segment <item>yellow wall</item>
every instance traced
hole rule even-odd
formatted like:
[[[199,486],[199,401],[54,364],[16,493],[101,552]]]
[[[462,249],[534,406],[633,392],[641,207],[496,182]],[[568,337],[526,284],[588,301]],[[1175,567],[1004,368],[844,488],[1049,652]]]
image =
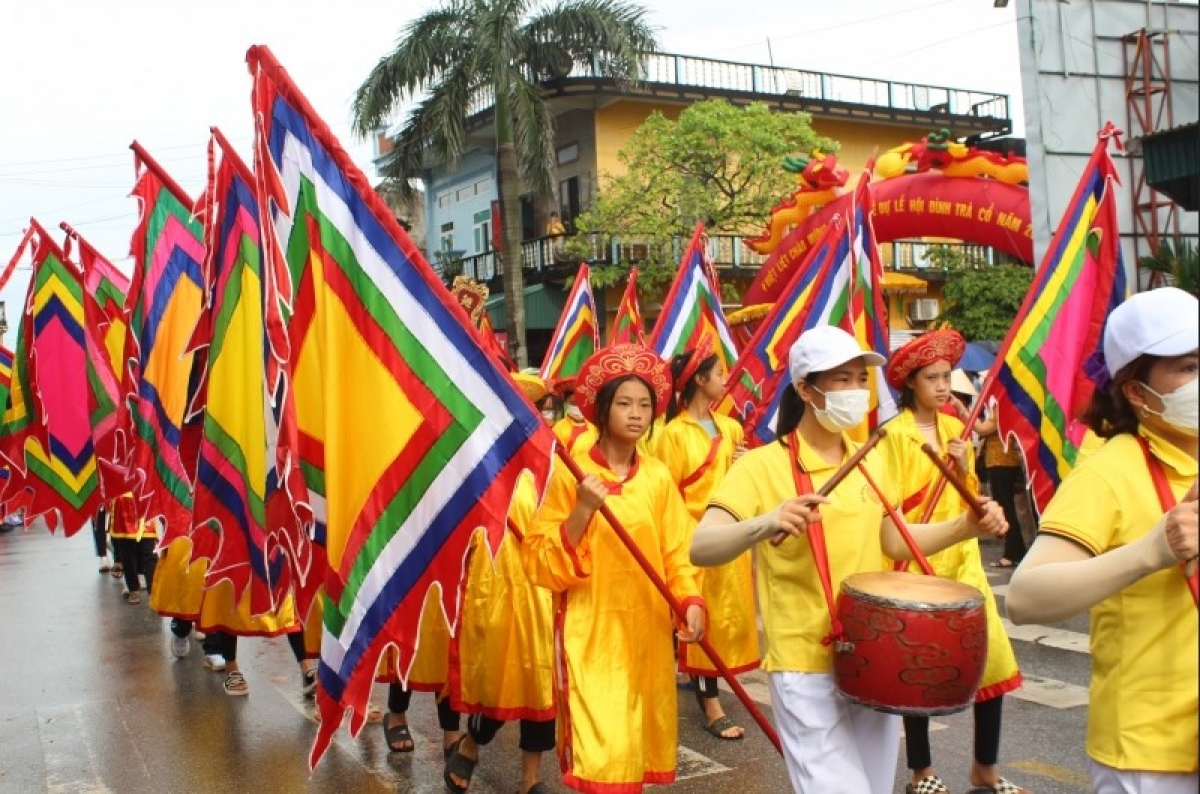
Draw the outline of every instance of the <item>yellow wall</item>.
[[[676,119],[686,106],[662,105],[652,103],[621,100],[595,111],[596,165],[598,188],[603,189],[607,175],[619,174],[625,170],[619,159],[619,152],[653,111],[657,110],[670,119]]]

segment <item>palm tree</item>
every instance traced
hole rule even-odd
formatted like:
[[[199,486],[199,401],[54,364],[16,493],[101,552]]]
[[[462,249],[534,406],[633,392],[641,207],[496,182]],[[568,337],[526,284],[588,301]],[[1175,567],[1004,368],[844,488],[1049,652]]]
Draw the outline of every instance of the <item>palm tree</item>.
[[[1186,239],[1176,237],[1173,246],[1170,240],[1162,240],[1157,254],[1142,256],[1139,260],[1139,264],[1142,268],[1169,276],[1172,284],[1195,295],[1200,294],[1200,252]]]
[[[356,93],[353,105],[355,131],[364,137],[388,121],[401,102],[422,94],[393,140],[394,147],[381,164],[382,173],[404,194],[412,191],[409,180],[419,176],[430,158],[453,164],[465,151],[467,118],[482,109],[481,97],[493,100],[498,190],[501,209],[503,281],[512,354],[520,367],[527,364],[521,254],[520,197],[523,185],[544,199],[554,196],[554,122],[540,83],[545,79],[565,76],[575,63],[590,63],[602,76],[624,81],[636,80],[643,55],[655,50],[655,40],[641,7],[611,0],[561,0],[549,7],[536,7],[536,0],[450,0],[407,25],[394,49],[378,62]]]

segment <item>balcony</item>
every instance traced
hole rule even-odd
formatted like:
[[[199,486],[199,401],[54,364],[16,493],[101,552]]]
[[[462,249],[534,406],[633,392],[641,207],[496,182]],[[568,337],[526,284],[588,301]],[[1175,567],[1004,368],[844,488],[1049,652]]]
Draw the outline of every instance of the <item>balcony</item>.
[[[603,76],[598,56],[586,62],[577,62],[564,78],[542,81],[550,95],[575,95],[605,90],[676,98],[701,91],[717,96],[772,101],[784,109],[806,110],[816,115],[929,123],[943,116],[945,124],[963,132],[985,132],[998,135],[1011,131],[1009,99],[1006,95],[942,86],[901,82],[773,66],[724,61],[667,53],[652,53],[645,58],[639,83],[634,87],[619,87],[616,82]],[[470,100],[468,114],[471,118],[490,110],[495,103],[491,86],[478,89]]]
[[[593,265],[623,264],[628,265],[642,264],[651,260],[651,247],[656,244],[648,239],[616,236],[596,233],[559,238],[541,237],[522,244],[522,260],[526,284],[563,280],[574,275],[581,259]],[[884,268],[915,275],[927,280],[944,281],[953,270],[932,263],[929,253],[934,246],[961,251],[969,261],[979,262],[983,266],[1016,263],[1010,257],[989,247],[968,243],[938,243],[902,240],[880,244],[880,253]],[[720,274],[729,277],[752,278],[767,258],[750,250],[744,243],[742,235],[718,235],[709,236],[709,252]],[[452,260],[447,267],[451,275],[463,275],[488,284],[494,294],[502,291],[503,266],[493,251]],[[668,251],[654,251],[653,261],[679,262],[687,242],[687,238],[677,237],[670,242]],[[584,255],[570,254],[582,248]]]

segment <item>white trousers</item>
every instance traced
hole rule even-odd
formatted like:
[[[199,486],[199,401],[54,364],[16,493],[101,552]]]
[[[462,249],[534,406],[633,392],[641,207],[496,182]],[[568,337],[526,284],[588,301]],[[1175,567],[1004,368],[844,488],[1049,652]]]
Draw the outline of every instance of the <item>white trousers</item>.
[[[1171,773],[1131,770],[1120,770],[1089,759],[1089,769],[1092,778],[1094,794],[1196,794],[1200,789],[1200,773]]]
[[[831,674],[778,672],[769,674],[773,711],[792,787],[796,794],[889,794],[893,791],[897,766],[901,725],[901,718],[851,704],[837,693]]]

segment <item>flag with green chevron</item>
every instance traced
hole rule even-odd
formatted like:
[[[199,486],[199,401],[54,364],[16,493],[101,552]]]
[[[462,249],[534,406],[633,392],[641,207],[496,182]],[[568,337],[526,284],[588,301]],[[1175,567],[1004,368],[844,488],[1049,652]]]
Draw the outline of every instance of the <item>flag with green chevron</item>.
[[[263,220],[267,278],[291,304],[292,319],[306,312],[304,338],[290,338],[285,368],[295,380],[298,419],[321,446],[319,464],[323,480],[327,567],[318,696],[321,721],[309,761],[317,763],[349,707],[352,733],[362,729],[378,658],[389,645],[400,650],[400,670],[405,676],[414,658],[425,597],[438,598],[451,627],[457,623],[457,591],[471,534],[482,528],[493,548],[502,536],[517,477],[527,469],[544,484],[551,447],[548,429],[509,378],[483,349],[478,332],[329,130],[265,46],[248,51],[257,126],[255,168]],[[306,370],[322,373],[318,394],[300,393]]]

